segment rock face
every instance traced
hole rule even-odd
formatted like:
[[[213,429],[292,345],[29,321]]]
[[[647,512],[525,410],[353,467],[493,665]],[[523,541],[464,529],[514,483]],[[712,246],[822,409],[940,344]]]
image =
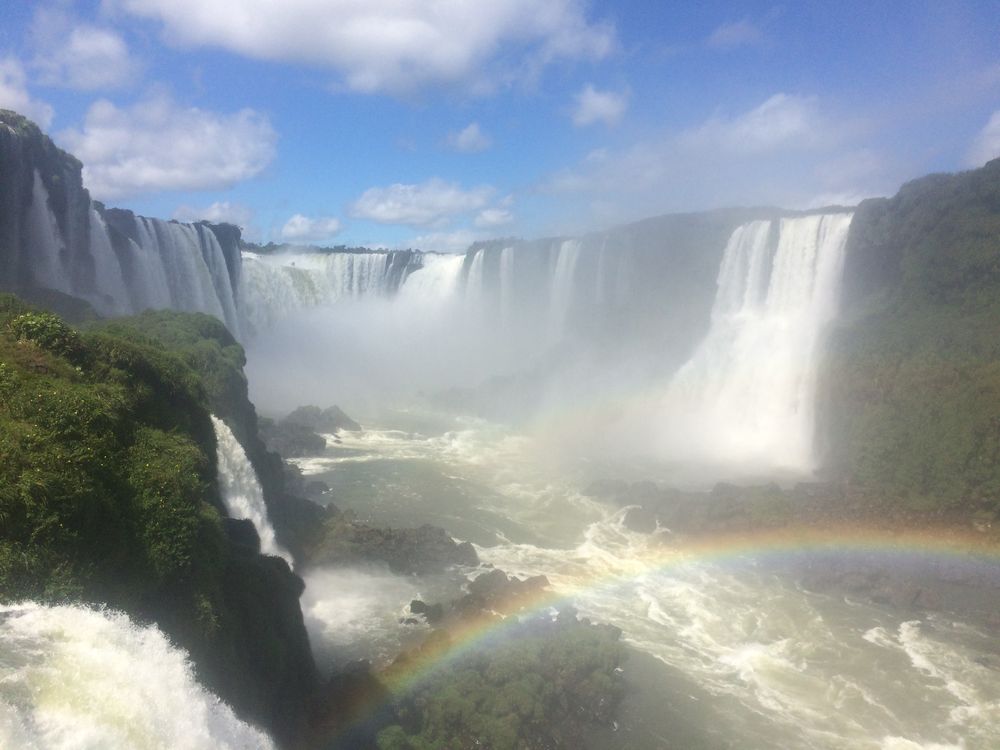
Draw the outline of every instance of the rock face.
[[[278,422],[260,417],[258,421],[260,436],[269,451],[276,452],[284,458],[291,458],[321,454],[326,446],[326,440],[307,426],[299,423],[286,420]]]

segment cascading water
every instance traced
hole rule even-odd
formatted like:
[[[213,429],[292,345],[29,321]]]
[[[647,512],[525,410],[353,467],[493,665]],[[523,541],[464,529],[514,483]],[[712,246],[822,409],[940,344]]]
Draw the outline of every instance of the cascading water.
[[[753,222],[736,228],[728,242],[718,276],[718,288],[708,334],[671,383],[665,401],[666,454],[673,458],[804,471],[813,469],[814,403],[823,332],[836,314],[845,245],[852,214],[831,214]]]
[[[551,308],[549,320],[550,334],[553,340],[558,340],[564,335],[567,320],[571,304],[573,300],[574,282],[574,277],[581,250],[581,243],[577,240],[566,240],[559,245],[556,256],[549,297]]]
[[[256,529],[261,542],[261,551],[266,554],[282,557],[291,565],[293,561],[289,553],[277,543],[273,527],[270,522],[263,496],[263,492],[251,463],[238,440],[225,422],[213,415],[211,419],[215,430],[217,445],[218,481],[223,500],[231,518],[250,520]]]
[[[0,605],[0,747],[24,750],[223,750],[269,750],[275,746],[263,733],[239,720],[231,709],[197,683],[187,656],[154,627],[139,627],[123,614],[74,606],[47,606],[31,603]]]
[[[294,253],[260,254],[244,251],[239,301],[241,312],[251,329],[259,332],[300,311],[349,300],[384,297],[395,291],[411,270],[409,253],[401,269],[397,260],[401,254],[396,251],[364,253],[341,252],[327,253]]]

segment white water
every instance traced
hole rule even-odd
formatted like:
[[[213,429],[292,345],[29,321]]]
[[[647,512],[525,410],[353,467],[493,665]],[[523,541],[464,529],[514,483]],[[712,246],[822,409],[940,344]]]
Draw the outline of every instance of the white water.
[[[231,709],[197,683],[185,653],[171,645],[159,629],[134,625],[124,614],[75,606],[44,606],[32,603],[0,605],[0,747],[10,750],[268,750],[275,746],[263,733],[237,719]]]
[[[545,448],[532,438],[483,421],[404,413],[390,418],[403,429],[379,428],[375,419],[367,419],[365,433],[347,435],[320,457],[296,460],[305,473],[330,483],[339,504],[376,523],[404,525],[431,521],[458,537],[473,540],[482,561],[521,576],[542,574],[587,617],[621,627],[627,642],[685,674],[703,693],[692,697],[688,710],[713,738],[707,747],[796,750],[994,750],[1000,743],[1000,657],[994,634],[948,617],[909,612],[805,592],[748,557],[722,564],[695,558],[662,567],[662,540],[630,531],[621,524],[623,514],[578,493],[586,467],[555,467],[544,460]],[[330,638],[351,630],[358,637],[396,643],[390,626],[415,581],[392,584],[380,611],[373,597],[348,597],[346,613],[331,607],[327,615]],[[641,716],[663,737],[670,737],[670,727],[658,713]]]
[[[844,249],[852,214],[829,214],[751,223],[737,228],[728,242],[719,273],[718,289],[707,336],[672,381],[664,399],[664,453],[678,460],[752,466],[759,470],[787,469],[804,472],[814,469],[815,395],[825,330],[837,313]]]
[[[217,441],[218,482],[222,498],[231,518],[250,520],[256,529],[261,542],[261,551],[265,554],[281,557],[292,565],[292,556],[276,542],[274,529],[269,519],[261,487],[253,468],[243,448],[226,423],[213,415],[212,419]]]

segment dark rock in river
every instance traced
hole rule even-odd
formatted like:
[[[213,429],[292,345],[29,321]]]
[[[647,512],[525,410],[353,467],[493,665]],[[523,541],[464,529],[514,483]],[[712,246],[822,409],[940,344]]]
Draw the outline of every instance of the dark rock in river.
[[[334,433],[341,430],[362,432],[362,427],[339,408],[335,405],[323,410],[316,406],[309,405],[299,407],[285,417],[281,423],[301,425],[317,432]]]
[[[470,542],[457,543],[443,529],[429,525],[408,529],[375,528],[355,521],[343,515],[331,518],[324,526],[321,540],[309,556],[310,563],[316,565],[350,564],[360,562],[385,562],[393,572],[411,574],[429,574],[438,573],[453,565],[478,565],[478,557]]]
[[[326,440],[321,436],[317,434],[309,427],[299,423],[285,420],[279,422],[259,417],[258,422],[260,436],[268,450],[276,452],[284,458],[292,458],[306,456],[314,456],[322,453],[326,447]]]

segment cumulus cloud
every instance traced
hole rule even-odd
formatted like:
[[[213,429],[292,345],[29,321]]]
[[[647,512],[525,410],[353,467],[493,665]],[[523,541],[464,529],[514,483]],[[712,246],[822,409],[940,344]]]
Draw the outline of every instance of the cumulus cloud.
[[[476,88],[519,74],[506,62],[516,58],[520,69],[533,70],[555,60],[601,59],[615,47],[612,26],[587,19],[584,0],[550,0],[542,5],[532,0],[492,0],[488,2],[405,0],[368,0],[364,2],[318,2],[314,0],[164,0],[106,0],[109,5],[137,16],[162,22],[168,38],[181,45],[219,47],[256,59],[312,64],[336,71],[351,90],[406,92],[437,83],[468,85]]]
[[[491,228],[510,224],[513,220],[513,214],[508,209],[502,208],[488,208],[480,212],[474,220],[474,226],[481,228]]]
[[[435,178],[418,184],[394,184],[387,187],[374,187],[365,191],[351,207],[351,213],[354,217],[368,219],[387,224],[398,224],[414,226],[426,226],[439,225],[453,216],[481,209],[486,205],[494,190],[486,185],[465,190],[458,184]]]
[[[46,103],[32,98],[27,89],[27,79],[23,66],[17,58],[10,56],[0,58],[0,108],[13,110],[33,120],[43,129],[47,128],[51,123],[54,113],[53,107]]]
[[[1000,157],[1000,110],[994,112],[985,126],[976,137],[967,155],[966,162],[969,166],[976,167],[980,166],[994,158]]]
[[[763,43],[764,37],[763,31],[756,24],[746,19],[735,22],[724,24],[716,28],[709,36],[707,42],[709,47],[719,50],[727,50],[741,47],[756,46]]]
[[[31,64],[42,83],[51,86],[60,86],[87,91],[118,88],[128,85],[136,80],[140,67],[131,55],[125,41],[112,30],[78,22],[60,9],[42,8],[37,11],[34,19],[32,36],[36,54]]]
[[[243,227],[249,226],[253,222],[254,214],[250,208],[244,205],[227,201],[217,201],[206,207],[196,207],[188,205],[181,205],[173,212],[173,218],[182,222],[208,221],[215,223],[228,223]]]
[[[472,122],[460,131],[449,134],[447,140],[449,147],[459,152],[470,153],[483,151],[489,148],[492,144],[492,139],[486,134],[481,129],[477,122]]]
[[[123,109],[106,100],[98,100],[88,110],[82,128],[64,131],[59,137],[61,144],[84,162],[84,181],[97,198],[108,199],[161,190],[219,189],[229,187],[262,171],[274,158],[276,135],[267,118],[248,108],[231,114],[222,114],[181,106],[165,95],[156,95]]]
[[[685,132],[681,137],[688,145],[696,147],[720,148],[732,152],[753,153],[785,148],[806,146],[819,142],[824,138],[827,128],[818,111],[818,100],[814,97],[790,95],[779,93],[772,96],[756,108],[731,118],[714,117],[700,126]]]
[[[337,234],[341,228],[341,222],[335,217],[318,217],[312,218],[299,214],[294,214],[283,226],[280,233],[281,239],[288,242],[316,242],[327,240]]]
[[[572,114],[573,123],[577,126],[584,126],[600,122],[608,126],[613,126],[619,122],[629,104],[627,94],[598,90],[589,84],[575,96],[576,105]]]

